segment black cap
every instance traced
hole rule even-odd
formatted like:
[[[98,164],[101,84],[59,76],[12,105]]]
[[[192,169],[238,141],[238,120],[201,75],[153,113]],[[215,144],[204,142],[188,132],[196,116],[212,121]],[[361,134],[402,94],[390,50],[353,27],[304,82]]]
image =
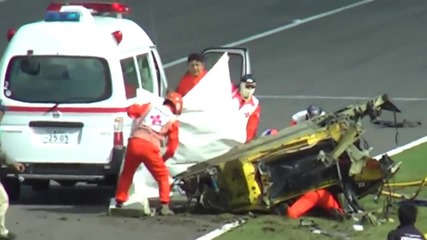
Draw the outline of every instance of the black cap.
[[[248,83],[254,83],[255,85],[256,81],[253,76],[252,74],[246,74],[242,76],[241,81],[241,82]]]

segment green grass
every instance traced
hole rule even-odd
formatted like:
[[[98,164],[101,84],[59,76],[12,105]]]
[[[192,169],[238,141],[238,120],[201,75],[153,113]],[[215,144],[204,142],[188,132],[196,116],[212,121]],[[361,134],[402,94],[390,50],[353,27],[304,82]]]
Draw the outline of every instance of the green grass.
[[[304,239],[332,239],[327,236],[311,233],[308,229],[300,228],[298,220],[291,220],[286,217],[272,216],[262,216],[250,219],[247,223],[220,236],[215,240],[237,240],[244,239],[248,240],[255,239],[281,240]],[[398,224],[397,216],[393,213],[391,220],[379,226],[372,226],[368,224],[364,224],[364,231],[357,232],[352,229],[353,220],[348,220],[343,223],[339,223],[321,218],[305,217],[305,219],[312,219],[326,231],[343,232],[352,239],[358,239],[362,240],[373,239],[385,239],[389,231],[395,228]],[[399,154],[391,157],[394,161],[402,161],[401,168],[395,177],[395,181],[414,181],[423,179],[427,174],[427,169],[425,163],[427,156],[427,144],[423,144]],[[421,232],[427,233],[427,207],[419,207],[419,213],[416,225]],[[383,204],[384,196],[380,199],[378,204],[374,204],[372,196],[366,196],[361,202],[367,210],[381,209]],[[419,194],[418,199],[427,199],[427,187]],[[399,193],[413,193],[417,188],[408,188],[403,190],[399,190]]]

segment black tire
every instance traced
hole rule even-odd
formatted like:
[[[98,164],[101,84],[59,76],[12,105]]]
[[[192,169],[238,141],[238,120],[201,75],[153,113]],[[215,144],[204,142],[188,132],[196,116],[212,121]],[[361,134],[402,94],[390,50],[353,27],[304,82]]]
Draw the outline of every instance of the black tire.
[[[114,171],[111,173],[105,176],[105,179],[99,184],[97,185],[102,186],[106,186],[113,187],[114,189],[114,191],[117,187],[118,180],[120,176],[121,172],[121,167],[125,160],[126,152],[126,147],[123,147],[118,154],[119,155],[113,156],[117,158],[115,159],[120,159],[120,161],[117,161],[113,167]]]
[[[104,179],[103,180],[98,182],[97,185],[99,186],[116,187],[118,179],[118,176],[116,175],[110,174],[112,175],[106,175]]]
[[[9,201],[17,201],[20,199],[21,191],[21,183],[18,178],[10,177],[2,177],[1,180],[2,184],[6,191],[8,195],[9,199]]]
[[[61,187],[74,187],[77,183],[77,181],[69,180],[64,180],[60,181],[56,181],[60,184]]]
[[[47,191],[49,189],[50,185],[50,180],[36,180],[30,185],[32,185],[32,189],[35,191],[39,191],[37,192],[43,191]]]

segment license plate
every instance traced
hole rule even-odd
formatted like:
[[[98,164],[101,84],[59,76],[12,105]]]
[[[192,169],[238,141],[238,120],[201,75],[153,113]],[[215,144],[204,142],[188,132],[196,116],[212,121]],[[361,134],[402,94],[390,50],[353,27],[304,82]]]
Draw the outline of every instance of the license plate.
[[[71,135],[66,133],[67,132],[53,130],[55,131],[44,134],[43,139],[43,143],[48,144],[69,144],[70,142]]]

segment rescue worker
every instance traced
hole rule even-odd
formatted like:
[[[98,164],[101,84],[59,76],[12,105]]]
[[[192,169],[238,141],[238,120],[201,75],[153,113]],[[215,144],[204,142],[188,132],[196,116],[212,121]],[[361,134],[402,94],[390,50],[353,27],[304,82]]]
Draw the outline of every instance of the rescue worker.
[[[343,213],[343,211],[338,203],[334,198],[331,193],[325,189],[318,189],[320,190],[312,191],[308,192],[303,195],[291,206],[287,208],[287,215],[291,218],[299,218],[305,214],[314,207],[318,207],[322,208],[327,211],[335,217],[340,218]],[[263,136],[275,135],[279,132],[275,129],[267,129],[260,135]]]
[[[242,77],[238,86],[232,84],[232,97],[235,103],[239,110],[243,113],[247,120],[246,129],[247,135],[246,139],[246,143],[247,143],[256,137],[257,131],[259,125],[261,109],[259,101],[254,95],[256,87],[256,82],[251,74],[247,74]]]
[[[5,221],[6,215],[9,205],[9,198],[7,193],[4,187],[0,181],[0,240],[11,240],[16,239],[16,234],[13,233],[8,230],[5,225]],[[18,172],[22,172],[25,170],[25,166],[23,164],[19,163],[16,162],[9,158],[2,152],[0,152],[0,164],[5,164],[12,168]],[[1,121],[3,117],[6,110],[5,106],[0,102],[0,121]]]
[[[287,215],[291,218],[295,219],[300,217],[304,215],[313,208],[318,207],[326,211],[333,216],[339,220],[342,220],[344,212],[337,200],[334,197],[327,189],[317,189],[319,190],[310,191],[304,194],[295,201],[292,205],[287,208]]]
[[[336,218],[341,220],[344,212],[338,202],[330,192],[326,189],[318,189],[320,190],[310,191],[304,194],[295,201],[291,206],[287,207],[286,212],[289,217],[294,219],[298,218],[302,216],[315,207],[319,207],[325,210],[329,213]],[[313,105],[310,105],[305,114],[308,115],[308,118],[321,114],[321,109]],[[274,129],[267,129],[262,135],[276,135],[278,132]],[[310,110],[316,110],[311,112]]]
[[[326,113],[320,107],[312,104],[311,105],[310,104],[306,110],[299,111],[292,116],[290,125],[296,125],[296,124],[310,119],[316,116],[320,115],[324,115]]]
[[[169,208],[170,196],[169,171],[165,163],[169,158],[173,157],[178,146],[178,130],[179,124],[176,118],[182,112],[183,106],[182,96],[174,92],[169,92],[162,106],[150,103],[142,105],[135,104],[130,106],[127,111],[129,116],[134,119],[132,129],[127,147],[125,160],[122,172],[119,179],[115,196],[116,200],[116,206],[121,207],[128,199],[128,191],[131,185],[134,174],[141,163],[145,165],[147,169],[158,183],[159,187],[159,197],[161,205],[160,215],[172,215],[175,213]],[[162,157],[160,150],[161,143],[166,137],[168,141],[165,154]]]
[[[291,218],[298,218],[302,216],[315,207],[319,207],[325,210],[337,219],[342,221],[344,212],[342,208],[334,196],[326,189],[317,189],[319,190],[310,191],[304,194],[295,201],[291,206],[287,208],[287,215]],[[291,125],[295,125],[299,123],[303,122],[320,115],[324,115],[325,113],[322,108],[314,104],[310,104],[305,111],[303,110],[293,115],[291,119]]]
[[[203,55],[197,53],[193,53],[189,55],[187,59],[188,69],[184,76],[181,79],[176,90],[176,92],[180,94],[184,97],[191,89],[199,83],[202,78],[206,75],[207,71],[205,68],[204,63],[204,59]]]
[[[402,203],[399,207],[398,212],[398,216],[400,224],[397,228],[389,232],[387,238],[389,240],[399,240],[403,239],[412,240],[427,240],[423,235],[415,226],[416,221],[418,212],[416,206],[409,203]]]

